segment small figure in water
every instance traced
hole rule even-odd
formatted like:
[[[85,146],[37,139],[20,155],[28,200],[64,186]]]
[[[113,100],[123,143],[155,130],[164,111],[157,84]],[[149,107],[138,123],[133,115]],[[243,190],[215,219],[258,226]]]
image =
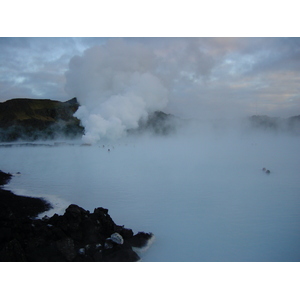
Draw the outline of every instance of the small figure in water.
[[[108,152],[110,152],[110,149],[108,149]]]
[[[265,168],[263,168],[262,171],[263,171],[267,174],[270,174],[270,170],[268,170]]]

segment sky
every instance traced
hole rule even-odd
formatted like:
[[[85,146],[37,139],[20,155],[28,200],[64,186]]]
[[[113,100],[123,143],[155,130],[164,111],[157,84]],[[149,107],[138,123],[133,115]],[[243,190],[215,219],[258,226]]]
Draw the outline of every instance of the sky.
[[[76,57],[82,58],[86,56],[87,50],[105,48],[108,44],[117,41],[115,47],[124,47],[128,45],[136,49],[136,56],[142,51],[151,65],[145,66],[145,70],[140,72],[159,72],[159,77],[168,91],[168,103],[162,110],[188,118],[219,117],[223,116],[234,117],[257,114],[281,117],[287,117],[300,114],[300,38],[254,37],[234,38],[162,37],[134,37],[128,38],[88,37],[78,38],[56,37],[1,37],[0,42],[0,101],[16,98],[42,98],[65,101],[73,97],[78,97],[76,89],[69,89],[68,74]],[[119,51],[114,54],[111,46],[111,56],[118,55],[121,62],[130,58]],[[89,72],[87,68],[84,80],[90,75],[97,81],[97,75]],[[84,72],[80,68],[75,72]],[[97,93],[103,92],[98,88]],[[83,74],[76,73],[79,77]]]

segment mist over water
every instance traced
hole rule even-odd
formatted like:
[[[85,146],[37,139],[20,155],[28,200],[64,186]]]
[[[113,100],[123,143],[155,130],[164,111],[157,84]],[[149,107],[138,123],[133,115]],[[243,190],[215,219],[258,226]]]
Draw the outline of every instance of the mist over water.
[[[300,137],[292,136],[227,130],[223,128],[213,131],[201,130],[185,131],[176,135],[157,137],[152,136],[128,137],[112,142],[99,142],[89,147],[80,146],[80,142],[56,147],[0,147],[1,170],[12,173],[21,172],[21,176],[15,176],[6,188],[20,193],[40,196],[44,195],[56,205],[57,211],[61,211],[71,203],[75,203],[91,211],[96,207],[102,206],[109,209],[109,214],[118,225],[124,225],[136,232],[140,231],[153,232],[156,238],[150,249],[142,255],[142,261],[300,261],[300,190],[299,185],[300,163]],[[271,171],[269,175],[262,171],[263,166]]]

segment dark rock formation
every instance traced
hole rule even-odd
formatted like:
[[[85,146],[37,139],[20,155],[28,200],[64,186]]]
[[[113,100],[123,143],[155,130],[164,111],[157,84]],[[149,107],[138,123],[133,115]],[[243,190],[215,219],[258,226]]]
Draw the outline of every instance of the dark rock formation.
[[[108,213],[107,209],[99,207],[92,213],[76,205],[72,204],[68,207],[63,215],[54,214],[51,218],[45,217],[42,219],[33,219],[37,214],[50,208],[49,204],[41,199],[27,197],[17,196],[10,192],[0,189],[0,261],[22,261],[39,262],[43,261],[62,262],[98,261],[113,262],[134,262],[140,259],[138,255],[133,249],[133,247],[142,247],[146,245],[153,236],[151,233],[140,232],[134,235],[132,230],[116,225]],[[7,182],[9,175],[0,171],[0,181],[2,184]]]
[[[83,128],[80,124],[80,121],[72,115],[77,111],[79,104],[76,98],[63,102],[47,99],[35,99],[19,98],[17,99],[13,99],[0,103],[0,142],[6,142],[15,141],[21,139],[29,141],[40,139],[53,139],[60,137],[74,138],[83,134]]]
[[[8,183],[12,176],[11,174],[3,172],[0,170],[0,186],[5,185],[7,183]]]
[[[132,246],[138,248],[142,248],[147,246],[148,242],[152,237],[152,235],[151,233],[139,232],[138,233],[130,238],[129,241],[131,245]]]
[[[136,129],[132,129],[128,130],[128,133],[133,134],[139,134],[145,132],[150,132],[157,135],[166,135],[177,132],[176,131],[178,126],[183,124],[183,120],[180,119],[171,114],[167,114],[161,111],[156,111],[154,112],[148,116],[147,120],[140,119],[139,123],[139,127]]]

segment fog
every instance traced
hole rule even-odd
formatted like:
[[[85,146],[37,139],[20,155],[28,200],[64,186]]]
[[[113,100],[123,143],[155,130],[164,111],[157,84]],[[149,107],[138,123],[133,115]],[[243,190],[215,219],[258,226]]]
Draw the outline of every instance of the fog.
[[[156,136],[152,134],[124,137],[114,141],[102,140],[90,146],[82,146],[82,141],[78,141],[56,144],[52,142],[36,147],[17,144],[12,147],[0,147],[1,170],[16,174],[6,188],[23,195],[43,196],[54,204],[54,209],[45,214],[62,213],[71,202],[91,211],[100,206],[107,208],[115,223],[137,231],[154,232],[155,239],[149,250],[141,254],[143,261],[300,261],[300,190],[299,186],[300,162],[300,136],[246,129],[236,123],[234,127],[220,123],[181,128],[177,133],[164,136]],[[270,169],[270,174],[264,173],[263,168]]]

